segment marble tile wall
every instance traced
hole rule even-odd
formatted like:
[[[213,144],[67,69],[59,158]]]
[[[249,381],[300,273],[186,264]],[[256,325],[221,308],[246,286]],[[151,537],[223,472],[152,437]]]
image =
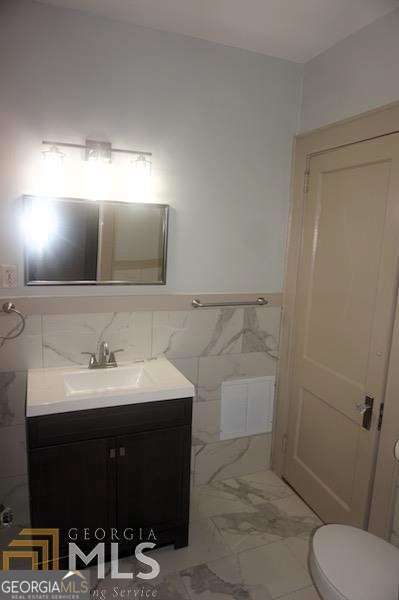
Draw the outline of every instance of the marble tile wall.
[[[121,313],[101,313],[62,315],[35,315],[28,318],[25,331],[20,337],[0,347],[0,502],[14,507],[16,525],[24,525],[28,519],[27,475],[25,431],[25,404],[26,372],[28,368],[86,365],[87,357],[80,352],[97,350],[101,341],[106,340],[113,349],[123,348],[124,352],[119,355],[120,363],[147,357],[167,356],[197,388],[193,413],[193,484],[198,485],[255,472],[269,465],[271,435],[267,434],[219,442],[221,383],[231,377],[273,375],[276,369],[280,320],[280,307],[239,308]],[[14,325],[12,317],[0,315],[0,337]]]

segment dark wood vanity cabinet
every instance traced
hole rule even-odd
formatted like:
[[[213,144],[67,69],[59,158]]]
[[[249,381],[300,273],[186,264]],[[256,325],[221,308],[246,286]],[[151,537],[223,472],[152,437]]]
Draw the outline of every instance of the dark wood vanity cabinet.
[[[173,543],[177,549],[188,544],[192,397],[108,408],[94,409],[28,418],[29,472],[32,528],[60,528],[61,556],[67,554],[70,530],[79,531],[78,546],[92,548],[99,542],[92,537],[95,530],[105,530],[104,542],[111,541],[111,531],[116,529],[119,535],[127,529],[135,535],[135,543],[120,539],[120,555],[133,552],[140,534],[145,542],[150,528],[155,532],[157,544],[161,545]],[[89,530],[88,540],[82,539],[84,530]]]

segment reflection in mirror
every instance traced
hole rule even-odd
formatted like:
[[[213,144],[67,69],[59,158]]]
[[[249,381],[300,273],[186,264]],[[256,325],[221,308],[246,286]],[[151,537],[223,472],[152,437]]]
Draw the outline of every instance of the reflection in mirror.
[[[25,281],[27,285],[120,284],[166,284],[166,262],[168,205],[113,202],[96,202],[89,200],[24,196],[23,227],[25,250]]]

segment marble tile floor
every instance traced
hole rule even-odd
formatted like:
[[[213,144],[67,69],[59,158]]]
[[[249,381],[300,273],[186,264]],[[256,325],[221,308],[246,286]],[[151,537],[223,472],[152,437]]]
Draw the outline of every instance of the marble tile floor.
[[[91,598],[103,600],[110,598],[156,598],[160,600],[304,600],[320,600],[312,584],[307,565],[310,538],[313,532],[322,523],[317,517],[290,488],[272,472],[264,470],[250,475],[219,481],[193,488],[191,503],[191,529],[189,547],[177,550],[169,546],[149,553],[160,564],[160,575],[154,580],[119,580],[111,579],[108,566],[108,576],[94,585]],[[119,572],[143,572],[147,569],[130,557],[119,561]]]

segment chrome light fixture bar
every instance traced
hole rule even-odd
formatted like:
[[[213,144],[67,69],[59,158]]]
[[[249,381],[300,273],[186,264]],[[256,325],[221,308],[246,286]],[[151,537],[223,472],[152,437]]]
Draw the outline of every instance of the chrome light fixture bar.
[[[142,162],[152,162],[145,157],[151,157],[152,153],[147,151],[113,148],[111,144],[112,143],[87,139],[85,144],[79,144],[46,140],[41,141],[43,145],[50,146],[52,152],[60,152],[57,147],[73,148],[85,150],[85,160],[101,160],[111,162],[112,154],[117,153],[136,155],[138,158],[135,160]]]

